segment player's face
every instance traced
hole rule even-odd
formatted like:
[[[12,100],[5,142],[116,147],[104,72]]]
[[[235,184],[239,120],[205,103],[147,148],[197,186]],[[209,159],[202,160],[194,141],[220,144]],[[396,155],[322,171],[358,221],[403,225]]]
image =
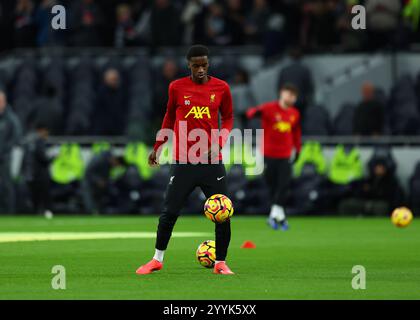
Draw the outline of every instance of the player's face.
[[[280,93],[280,100],[283,106],[285,107],[289,107],[294,106],[297,100],[297,96],[293,91],[287,90],[281,90]]]
[[[189,60],[188,65],[191,71],[191,74],[194,81],[199,82],[203,82],[207,80],[207,76],[209,65],[208,57],[207,56],[204,56],[200,57],[193,57]]]

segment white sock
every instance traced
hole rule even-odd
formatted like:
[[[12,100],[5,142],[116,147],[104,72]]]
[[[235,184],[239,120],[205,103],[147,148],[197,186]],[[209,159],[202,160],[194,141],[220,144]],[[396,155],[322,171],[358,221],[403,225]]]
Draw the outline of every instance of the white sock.
[[[281,221],[285,220],[286,216],[285,217],[285,212],[283,207],[278,205],[272,205],[270,213],[270,218],[273,218],[279,221]]]
[[[162,263],[164,258],[164,254],[165,252],[166,251],[162,250],[155,249],[155,253],[153,259],[154,259]]]
[[[216,260],[215,263],[215,265],[220,262],[226,262],[224,261],[220,261]]]

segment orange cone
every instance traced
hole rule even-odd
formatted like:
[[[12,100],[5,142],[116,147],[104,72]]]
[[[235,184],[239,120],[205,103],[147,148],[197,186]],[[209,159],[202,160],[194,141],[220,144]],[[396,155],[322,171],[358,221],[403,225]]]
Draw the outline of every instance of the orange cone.
[[[249,249],[253,249],[257,247],[256,246],[255,243],[249,240],[245,241],[242,245],[241,248]]]

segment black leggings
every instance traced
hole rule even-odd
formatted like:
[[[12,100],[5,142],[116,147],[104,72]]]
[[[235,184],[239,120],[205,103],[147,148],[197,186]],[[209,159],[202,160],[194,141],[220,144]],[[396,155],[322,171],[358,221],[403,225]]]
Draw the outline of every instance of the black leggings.
[[[163,207],[159,220],[156,243],[156,249],[161,250],[166,250],[168,244],[176,221],[185,202],[195,187],[200,187],[207,198],[215,194],[223,194],[227,195],[226,172],[223,164],[172,164],[170,178],[165,195]],[[220,224],[215,223],[216,253],[216,259],[221,261],[226,259],[228,247],[230,242],[231,235],[230,220]]]
[[[280,206],[284,206],[287,198],[287,192],[290,185],[291,180],[292,176],[292,165],[288,159],[281,159],[269,158],[265,157],[265,165],[264,176],[267,184],[269,188],[272,204],[276,204]]]

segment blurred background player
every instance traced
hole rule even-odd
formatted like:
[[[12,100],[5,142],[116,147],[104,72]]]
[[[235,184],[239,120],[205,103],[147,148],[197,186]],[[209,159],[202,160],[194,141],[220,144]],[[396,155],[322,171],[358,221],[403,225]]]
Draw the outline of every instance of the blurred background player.
[[[300,113],[294,106],[297,100],[298,94],[298,90],[294,85],[286,84],[281,87],[278,101],[269,102],[247,110],[246,115],[248,119],[258,116],[260,116],[262,121],[262,125],[264,132],[263,151],[265,166],[264,176],[270,191],[272,204],[268,222],[273,229],[277,230],[280,224],[283,231],[288,229],[284,206],[287,196],[288,187],[292,178],[292,164],[290,160],[294,149],[295,152],[294,163],[297,159],[301,149],[301,136]]]
[[[159,220],[155,249],[155,254],[152,260],[138,269],[136,274],[148,274],[162,269],[164,254],[172,234],[173,229],[181,210],[189,196],[196,187],[200,187],[207,198],[215,194],[227,194],[226,171],[222,161],[221,150],[229,135],[224,133],[213,142],[213,130],[219,129],[219,111],[221,116],[221,130],[229,134],[233,126],[233,113],[232,98],[229,85],[225,82],[215,77],[208,75],[209,61],[209,51],[207,47],[200,45],[194,45],[189,49],[186,57],[191,75],[171,82],[169,86],[169,95],[166,112],[161,129],[171,129],[175,133],[174,156],[175,163],[171,165],[171,177],[168,184],[162,211]],[[230,220],[215,225],[216,249],[216,259],[213,273],[226,275],[233,273],[225,262],[231,235]],[[201,130],[207,138],[206,144],[206,150],[199,149],[195,153],[189,152],[197,141],[186,140],[192,130]],[[162,145],[169,139],[161,132],[157,135],[154,149],[149,157],[149,164],[153,166],[158,165]],[[181,126],[186,126],[187,134],[183,134]]]
[[[37,214],[43,214],[48,218],[52,218],[53,215],[51,210],[50,195],[50,181],[49,166],[52,159],[47,153],[47,146],[46,142],[49,135],[49,128],[43,122],[38,122],[34,132],[28,135],[24,142],[24,158],[22,164],[22,173],[29,190],[31,197],[33,212]]]
[[[2,208],[2,204],[0,204],[0,212],[4,211],[7,213],[15,213],[15,192],[11,172],[11,159],[13,147],[18,144],[21,136],[21,126],[17,117],[7,102],[7,98],[5,92],[0,90],[0,191],[1,197],[4,203],[4,208]]]
[[[109,191],[110,184],[111,170],[116,167],[121,166],[126,166],[126,160],[121,156],[117,156],[109,151],[104,151],[94,156],[89,163],[86,169],[85,175],[82,182],[83,200],[86,211],[91,214],[97,214],[104,211],[103,208],[103,203]]]

